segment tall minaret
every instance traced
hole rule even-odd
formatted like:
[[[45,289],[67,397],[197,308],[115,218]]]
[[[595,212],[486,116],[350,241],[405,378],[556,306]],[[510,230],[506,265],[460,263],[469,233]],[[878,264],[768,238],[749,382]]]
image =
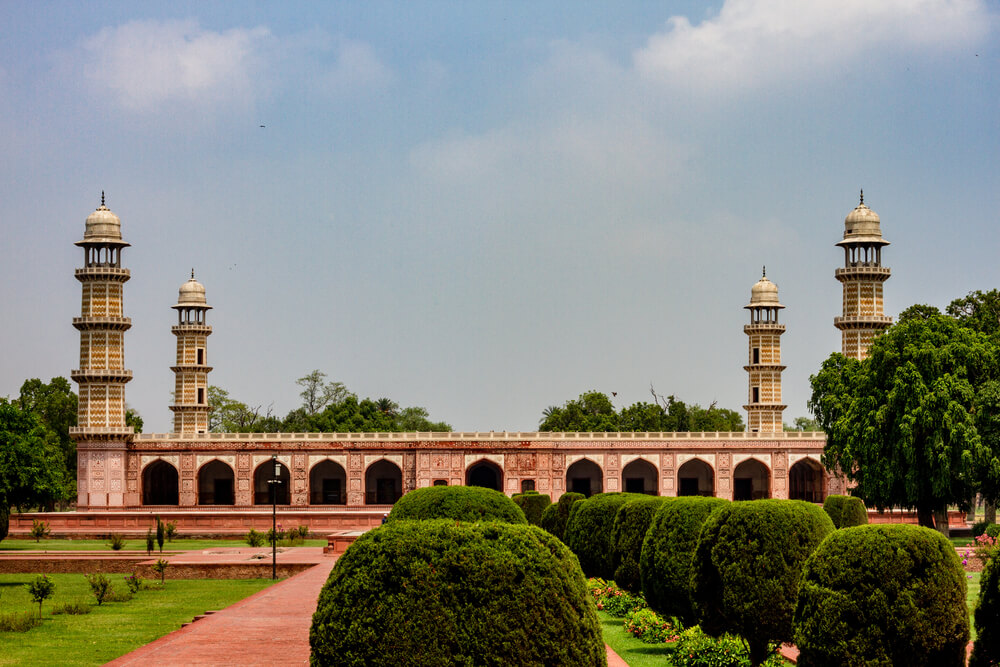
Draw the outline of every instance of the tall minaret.
[[[749,339],[749,364],[743,368],[749,373],[748,405],[744,406],[748,414],[748,432],[781,432],[783,428],[782,413],[786,406],[781,403],[781,374],[785,367],[781,365],[780,338],[786,327],[778,322],[778,312],[785,307],[778,302],[778,286],[767,279],[765,270],[762,277],[752,288],[750,302],[745,308],[750,311],[750,324],[743,328]]]
[[[884,315],[883,284],[890,276],[890,269],[881,265],[881,249],[890,243],[882,238],[879,216],[864,204],[863,190],[859,205],[846,216],[843,240],[835,244],[844,248],[845,256],[845,267],[836,269],[835,276],[843,285],[843,315],[834,319],[835,326],[842,332],[842,352],[845,356],[857,359],[865,359],[873,337],[888,328],[892,323],[892,318]]]
[[[101,204],[86,220],[84,238],[74,244],[84,248],[85,266],[75,271],[75,276],[82,284],[82,316],[73,319],[73,324],[80,332],[80,367],[71,372],[71,378],[78,383],[78,425],[69,432],[77,444],[78,464],[78,507],[121,507],[125,502],[125,451],[134,431],[125,424],[125,384],[132,379],[132,372],[124,368],[124,334],[131,326],[131,319],[123,316],[123,287],[131,272],[121,266],[121,250],[130,245],[122,240],[120,219],[106,207],[102,191]]]
[[[169,407],[174,413],[174,432],[188,434],[208,432],[208,374],[212,369],[207,364],[207,338],[213,330],[206,323],[206,312],[212,307],[207,304],[204,286],[194,279],[194,272],[192,268],[191,278],[180,286],[178,303],[172,307],[178,311],[178,324],[172,327],[172,332],[177,338],[177,348],[176,365],[170,368],[175,374],[174,405]]]

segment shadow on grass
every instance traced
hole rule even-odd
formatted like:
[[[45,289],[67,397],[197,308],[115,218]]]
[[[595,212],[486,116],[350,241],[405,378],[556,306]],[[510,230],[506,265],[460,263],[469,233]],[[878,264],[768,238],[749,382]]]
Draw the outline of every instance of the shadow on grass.
[[[630,646],[622,650],[615,649],[619,656],[628,661],[627,656],[631,655],[636,656],[647,656],[651,657],[662,656],[667,656],[671,654],[673,650],[672,646],[664,644],[655,645],[653,644],[640,644],[635,646]],[[607,636],[607,630],[621,631],[622,625],[622,619],[617,618],[613,619],[601,618],[602,628]]]

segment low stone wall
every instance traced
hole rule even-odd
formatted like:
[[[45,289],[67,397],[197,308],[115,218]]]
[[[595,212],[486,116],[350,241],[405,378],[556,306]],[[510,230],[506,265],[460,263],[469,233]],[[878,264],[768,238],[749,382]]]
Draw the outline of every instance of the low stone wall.
[[[32,573],[127,574],[135,572],[145,578],[159,580],[159,575],[152,570],[152,563],[147,555],[140,557],[85,557],[75,556],[53,557],[0,557],[0,574]],[[254,562],[228,563],[185,563],[171,564],[166,571],[166,579],[238,579],[271,578],[271,559]],[[289,577],[313,567],[315,563],[277,563],[277,576],[281,578]]]
[[[223,538],[227,537],[240,538],[252,528],[259,531],[268,531],[272,524],[271,511],[223,510],[179,510],[173,508],[160,511],[136,510],[74,512],[42,512],[15,514],[10,515],[10,537],[29,537],[33,519],[48,522],[53,537],[89,538],[103,539],[111,533],[119,533],[129,537],[144,536],[149,528],[154,526],[157,515],[163,522],[176,522],[179,536],[186,537]],[[277,521],[284,529],[306,525],[314,536],[325,536],[335,531],[364,530],[380,525],[383,514],[390,510],[392,506],[371,506],[365,509],[316,511],[278,508]]]
[[[893,523],[914,524],[918,524],[918,517],[916,511],[909,511],[893,510],[882,512],[869,508],[868,513],[869,523],[876,524]],[[948,511],[949,529],[956,529],[970,528],[966,521],[966,513],[958,510]]]

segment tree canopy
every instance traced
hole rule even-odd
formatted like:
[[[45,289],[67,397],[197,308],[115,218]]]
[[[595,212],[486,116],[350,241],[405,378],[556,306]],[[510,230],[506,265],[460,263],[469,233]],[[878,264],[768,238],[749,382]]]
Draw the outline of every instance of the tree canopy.
[[[877,508],[901,507],[916,509],[922,525],[933,526],[932,513],[944,511],[949,504],[965,505],[991,467],[1000,472],[1000,465],[982,440],[984,401],[995,410],[1000,393],[992,383],[1000,376],[1000,351],[995,340],[928,306],[915,306],[902,313],[899,322],[873,341],[867,359],[858,362],[835,352],[824,362],[818,374],[811,377],[812,394],[808,405],[828,437],[823,464],[841,469],[857,486],[854,493]]]
[[[289,412],[283,420],[270,414],[270,410],[262,411],[261,406],[252,407],[230,397],[229,392],[218,387],[209,387],[208,396],[211,409],[209,425],[213,432],[411,432],[417,431],[448,432],[453,428],[445,422],[431,422],[426,408],[416,406],[401,408],[397,402],[385,397],[374,399],[368,398],[360,399],[341,382],[325,382],[326,374],[316,370],[295,382],[304,389],[300,394],[304,404]]]
[[[577,399],[568,401],[561,407],[553,406],[544,410],[539,429],[541,431],[616,432],[742,431],[744,427],[742,417],[738,412],[718,407],[713,402],[707,409],[696,404],[689,406],[672,396],[662,397],[653,391],[654,403],[638,402],[617,412],[608,396],[601,392],[591,391],[581,394]]]

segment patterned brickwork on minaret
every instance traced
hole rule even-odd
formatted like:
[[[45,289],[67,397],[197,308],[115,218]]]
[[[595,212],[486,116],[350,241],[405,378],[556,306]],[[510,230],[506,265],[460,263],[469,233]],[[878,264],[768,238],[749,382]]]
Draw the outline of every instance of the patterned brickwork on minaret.
[[[751,302],[744,308],[750,311],[751,320],[749,325],[745,325],[744,330],[748,337],[748,365],[743,367],[749,374],[748,404],[744,406],[748,414],[747,427],[750,432],[779,432],[783,430],[782,413],[786,406],[782,404],[781,385],[781,374],[785,367],[781,363],[781,351],[780,338],[786,327],[778,322],[778,312],[785,307],[778,302],[778,286],[767,279],[766,273],[751,289]]]
[[[194,272],[192,269],[191,278],[180,287],[178,303],[171,307],[178,311],[178,324],[171,328],[177,339],[176,365],[170,368],[175,374],[174,404],[170,408],[174,413],[174,432],[185,434],[207,433],[208,429],[208,417],[210,409],[208,403],[208,373],[212,370],[207,361],[207,338],[212,332],[211,327],[206,324],[206,313],[212,307],[207,304],[204,286],[194,279]]]
[[[890,269],[881,265],[881,249],[890,243],[882,238],[879,216],[865,205],[862,192],[859,206],[849,213],[845,220],[844,239],[835,245],[843,247],[845,254],[845,266],[836,270],[835,276],[843,285],[842,317],[835,317],[835,325],[842,333],[842,353],[846,356],[857,359],[866,359],[870,344],[875,336],[891,326],[892,318],[884,315],[883,284],[890,276]]]
[[[101,204],[86,220],[84,239],[75,243],[84,249],[85,267],[75,270],[75,276],[82,285],[82,301],[81,316],[73,319],[73,324],[80,332],[80,355],[79,368],[71,372],[72,379],[78,383],[78,424],[69,432],[77,444],[79,476],[78,487],[78,507],[122,506],[125,496],[123,465],[124,452],[134,430],[125,423],[125,384],[132,379],[132,373],[124,368],[124,332],[131,327],[131,320],[123,315],[123,285],[130,277],[129,270],[121,267],[121,252],[130,245],[122,240],[120,219],[106,207],[103,192]]]

